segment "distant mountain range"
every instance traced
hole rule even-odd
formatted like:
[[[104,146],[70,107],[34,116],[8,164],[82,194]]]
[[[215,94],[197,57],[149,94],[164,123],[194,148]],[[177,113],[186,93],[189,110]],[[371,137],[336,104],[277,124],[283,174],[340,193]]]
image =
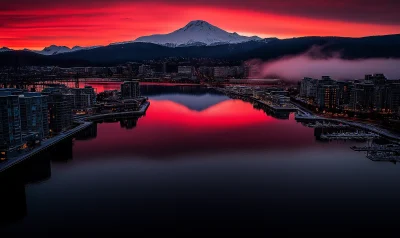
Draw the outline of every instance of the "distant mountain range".
[[[54,55],[66,53],[76,52],[76,51],[93,49],[96,48],[101,47],[99,46],[85,47],[75,46],[72,48],[71,48],[64,46],[50,45],[52,46],[46,47],[41,51],[37,51],[28,49],[24,49],[24,51],[27,51],[37,53],[43,55]]]
[[[375,36],[358,38],[334,37],[305,37],[286,39],[269,38],[263,39],[256,36],[249,37],[227,32],[204,21],[192,21],[182,28],[166,35],[156,35],[140,37],[134,41],[115,43],[105,46],[81,47],[77,46],[72,48],[53,45],[45,48],[41,51],[22,50],[18,51],[4,47],[0,49],[0,65],[55,65],[64,66],[109,65],[134,61],[157,59],[172,57],[228,59],[233,60],[244,60],[256,58],[267,60],[279,58],[284,56],[297,55],[308,51],[314,46],[318,46],[318,52],[312,52],[311,56],[319,58],[339,57],[347,59],[378,58],[400,58],[400,35]]]
[[[0,47],[0,52],[5,52],[12,51],[12,49],[6,47],[2,47],[1,49]]]

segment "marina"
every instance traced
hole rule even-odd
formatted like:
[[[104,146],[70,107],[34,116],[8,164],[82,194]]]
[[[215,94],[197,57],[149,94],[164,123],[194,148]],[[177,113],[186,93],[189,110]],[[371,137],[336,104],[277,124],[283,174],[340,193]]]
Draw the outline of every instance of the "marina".
[[[301,113],[297,112],[295,115],[295,120],[299,122],[305,122],[309,123],[314,122],[322,122],[320,123],[327,122],[334,123],[338,124],[347,125],[354,128],[357,128],[365,130],[381,136],[388,139],[400,141],[400,135],[394,133],[385,129],[376,127],[376,126],[369,124],[341,119],[327,118],[314,115],[310,114]]]

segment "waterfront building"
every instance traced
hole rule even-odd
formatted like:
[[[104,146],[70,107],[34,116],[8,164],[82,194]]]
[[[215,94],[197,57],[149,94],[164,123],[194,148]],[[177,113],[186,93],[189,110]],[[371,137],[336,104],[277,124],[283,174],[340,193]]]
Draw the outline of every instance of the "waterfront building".
[[[27,135],[31,133],[37,133],[39,141],[48,136],[49,132],[48,113],[48,109],[47,96],[43,95],[39,93],[25,93],[19,96],[20,109],[21,119],[21,129],[23,134]]]
[[[84,110],[93,107],[96,102],[96,93],[94,88],[90,86],[86,86],[83,88],[72,88],[69,90],[72,95],[74,95],[72,108],[78,110]]]
[[[56,134],[69,129],[72,125],[72,106],[74,98],[74,95],[70,94],[63,94],[59,92],[54,92],[48,95],[48,103],[49,125],[49,130],[51,134]]]
[[[339,105],[344,106],[348,105],[350,102],[350,98],[352,87],[353,86],[352,82],[344,81],[340,81],[336,83],[339,87],[338,95]]]
[[[61,84],[59,85],[58,85],[54,87],[47,87],[43,89],[41,93],[44,95],[47,95],[52,93],[57,92],[64,94],[67,94],[68,92],[68,87],[65,85]]]
[[[122,99],[132,99],[140,97],[140,87],[139,80],[133,80],[129,81],[125,81],[122,85],[121,83],[121,95]]]
[[[167,62],[163,62],[162,67],[162,71],[164,75],[167,74]]]
[[[182,75],[191,76],[193,72],[192,66],[178,66],[178,74]]]
[[[317,106],[321,109],[337,109],[339,105],[338,95],[339,87],[336,81],[332,79],[328,76],[323,76],[321,80],[318,81],[317,89],[316,102]]]
[[[398,113],[400,106],[400,83],[392,83],[388,85],[387,90],[387,110],[390,112],[394,113]]]
[[[274,104],[278,106],[283,107],[288,106],[286,105],[290,104],[290,97],[285,96],[280,94],[275,94],[271,96],[271,100]]]
[[[1,90],[0,93],[0,153],[2,154],[2,158],[5,158],[6,150],[13,150],[22,145],[22,139],[21,120],[19,102],[19,95],[12,95],[12,90],[9,91],[5,90]]]
[[[0,92],[6,92],[11,94],[12,95],[19,95],[23,93],[23,90],[22,89],[12,88],[0,88]]]
[[[314,98],[316,97],[317,87],[318,80],[307,77],[306,77],[301,81],[300,88],[300,96],[306,98]]]
[[[138,69],[138,73],[142,75],[146,75],[151,74],[152,71],[150,65],[146,65],[142,64],[144,65],[140,65]]]
[[[226,78],[228,76],[228,72],[227,67],[214,67],[213,72],[214,79],[215,78]]]
[[[369,75],[365,75],[365,81],[370,81],[375,85],[384,85],[386,83],[387,79],[385,75],[380,73],[376,73],[378,74]]]
[[[356,83],[352,86],[350,94],[350,102],[349,109],[353,111],[357,111],[366,112],[372,111],[374,109],[375,99],[375,87],[371,80],[370,82],[369,80],[361,83]]]

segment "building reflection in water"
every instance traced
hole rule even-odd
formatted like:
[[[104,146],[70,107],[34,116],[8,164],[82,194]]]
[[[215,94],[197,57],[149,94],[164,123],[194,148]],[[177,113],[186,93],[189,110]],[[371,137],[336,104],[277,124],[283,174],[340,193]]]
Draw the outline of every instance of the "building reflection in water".
[[[84,140],[88,140],[95,139],[97,136],[97,123],[93,123],[93,124],[83,131],[75,135],[75,139],[80,141]]]
[[[100,123],[114,123],[118,122],[120,123],[120,127],[129,130],[135,128],[140,117],[124,117],[122,118],[107,119],[101,120],[96,120],[96,121],[92,126],[88,128],[88,130],[83,131],[83,134],[79,134],[76,138],[78,140],[88,140],[93,139],[97,137],[97,124]]]
[[[74,140],[82,141],[95,139],[97,136],[97,123],[103,123],[101,122],[96,122],[85,130],[75,135],[75,139],[67,139],[63,141],[34,157],[0,174],[0,190],[2,195],[0,197],[0,203],[2,207],[0,214],[0,225],[14,223],[24,218],[27,214],[28,210],[26,200],[25,185],[39,183],[47,180],[51,178],[51,163],[67,163],[73,159],[73,150]],[[139,117],[131,117],[113,120],[113,122],[120,122],[121,127],[129,130],[135,128]]]
[[[137,125],[138,118],[137,117],[135,118],[128,118],[122,119],[120,120],[120,124],[121,128],[124,128],[129,130],[135,128]]]
[[[276,112],[273,111],[268,109],[268,108],[261,104],[256,102],[257,103],[251,103],[253,104],[253,108],[257,110],[261,110],[265,112],[267,115],[272,117],[278,119],[288,120],[291,112],[284,111]]]
[[[7,224],[16,222],[26,216],[27,210],[25,188],[23,181],[18,181],[18,179],[2,175],[0,178],[0,188],[1,190],[0,203],[2,207],[0,214],[0,228],[2,224]],[[12,179],[16,179],[14,182]]]
[[[27,210],[25,188],[27,184],[39,183],[48,180],[51,176],[50,152],[44,152],[44,153],[25,162],[5,172],[0,175],[0,189],[2,192],[2,196],[0,196],[0,204],[2,204],[2,208],[0,214],[0,224],[12,223],[20,220],[26,216]]]

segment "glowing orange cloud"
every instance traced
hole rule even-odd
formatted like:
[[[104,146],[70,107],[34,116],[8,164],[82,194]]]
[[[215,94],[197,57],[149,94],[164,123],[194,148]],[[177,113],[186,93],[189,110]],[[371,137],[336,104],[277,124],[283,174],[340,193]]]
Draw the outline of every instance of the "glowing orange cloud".
[[[246,35],[258,35],[262,37],[274,37],[283,38],[314,35],[327,36],[347,36],[356,37],[368,35],[394,34],[399,32],[399,26],[385,24],[348,22],[336,20],[325,20],[302,17],[268,13],[242,9],[227,9],[216,6],[212,7],[179,5],[171,5],[163,3],[127,3],[123,4],[116,4],[105,7],[76,8],[66,7],[61,8],[33,10],[16,10],[0,11],[2,24],[0,24],[0,46],[5,46],[17,49],[27,48],[40,49],[51,44],[64,45],[70,47],[77,45],[83,46],[104,45],[114,42],[133,40],[140,36],[161,33],[168,33],[181,27],[191,20],[201,19],[209,22],[228,31]]]

